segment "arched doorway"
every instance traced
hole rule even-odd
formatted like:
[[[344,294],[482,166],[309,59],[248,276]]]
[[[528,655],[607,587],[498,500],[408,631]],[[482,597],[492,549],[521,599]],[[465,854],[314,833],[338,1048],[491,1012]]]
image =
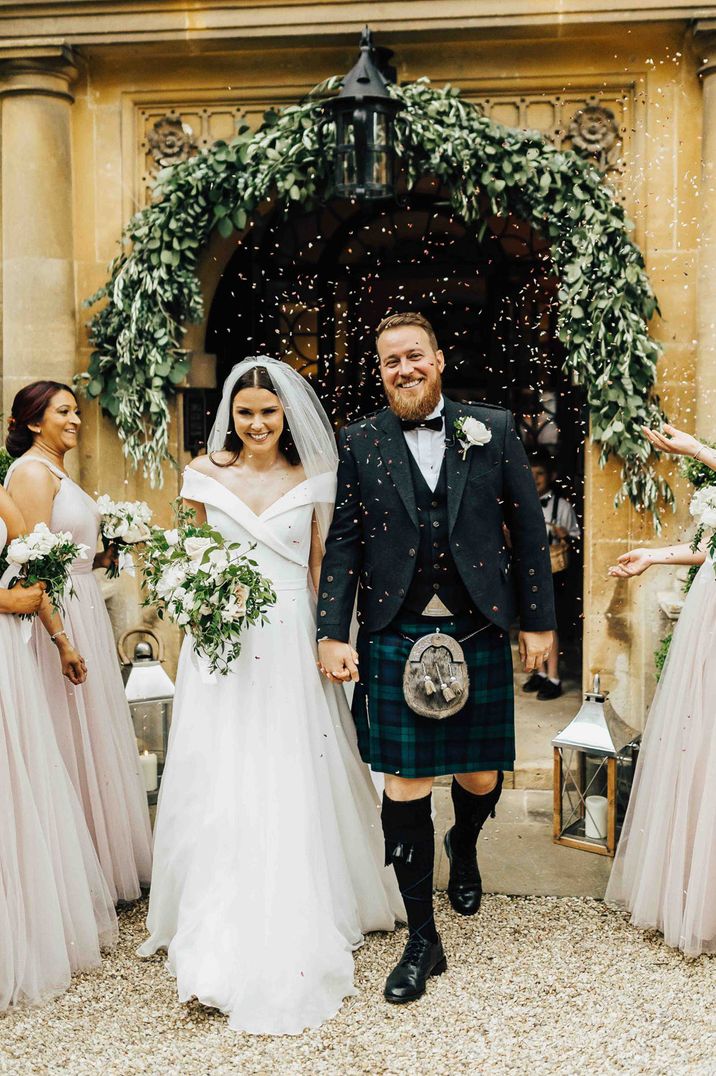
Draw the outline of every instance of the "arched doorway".
[[[447,359],[444,388],[452,397],[498,404],[514,411],[527,450],[541,446],[553,456],[561,490],[571,501],[583,523],[583,447],[588,428],[584,392],[571,384],[563,369],[564,355],[556,333],[558,283],[553,274],[547,245],[539,234],[517,218],[485,216],[482,236],[456,215],[436,183],[425,182],[395,202],[378,208],[333,199],[313,213],[270,213],[257,217],[225,267],[211,304],[206,326],[205,351],[216,355],[219,388],[232,365],[246,354],[265,353],[282,357],[310,379],[336,427],[385,406],[375,363],[374,329],[384,315],[402,310],[421,310],[432,322]],[[581,672],[582,551],[577,550],[569,569],[574,616],[566,638],[566,659],[577,682]]]

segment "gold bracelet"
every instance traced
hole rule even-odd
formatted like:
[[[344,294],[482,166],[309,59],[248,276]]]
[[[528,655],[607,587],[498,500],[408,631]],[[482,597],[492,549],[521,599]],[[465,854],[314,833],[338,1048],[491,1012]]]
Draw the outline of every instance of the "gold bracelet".
[[[703,462],[700,457],[701,457],[701,453],[708,447],[701,443],[696,453],[694,453],[692,458],[696,461]]]

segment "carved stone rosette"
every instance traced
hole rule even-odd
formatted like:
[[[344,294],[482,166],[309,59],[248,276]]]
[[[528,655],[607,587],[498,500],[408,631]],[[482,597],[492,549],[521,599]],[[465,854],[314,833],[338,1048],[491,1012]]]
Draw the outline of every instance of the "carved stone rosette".
[[[182,121],[181,116],[174,112],[170,112],[154,122],[152,127],[147,133],[147,139],[149,154],[159,168],[167,167],[186,160],[198,152],[198,146],[194,138],[194,133],[191,127]]]
[[[570,122],[567,135],[571,142],[572,149],[582,156],[591,160],[603,173],[617,167],[619,163],[620,149],[619,127],[615,115],[610,109],[598,104],[590,104],[575,113]]]

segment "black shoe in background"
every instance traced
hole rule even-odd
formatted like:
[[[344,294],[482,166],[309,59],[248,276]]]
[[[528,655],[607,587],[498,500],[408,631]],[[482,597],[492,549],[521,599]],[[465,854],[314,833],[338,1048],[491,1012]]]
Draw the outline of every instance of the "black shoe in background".
[[[408,940],[400,961],[387,978],[384,991],[384,995],[387,1001],[396,1004],[402,1004],[416,1000],[424,994],[428,977],[440,975],[447,970],[447,962],[439,935],[436,942],[432,943],[418,934],[413,934]]]
[[[561,681],[556,684],[547,678],[545,682],[540,688],[537,694],[537,698],[542,701],[558,699],[563,693]]]
[[[546,681],[548,683],[548,678],[536,672],[533,672],[527,681],[522,686],[522,691],[528,693],[535,693],[539,691]]]

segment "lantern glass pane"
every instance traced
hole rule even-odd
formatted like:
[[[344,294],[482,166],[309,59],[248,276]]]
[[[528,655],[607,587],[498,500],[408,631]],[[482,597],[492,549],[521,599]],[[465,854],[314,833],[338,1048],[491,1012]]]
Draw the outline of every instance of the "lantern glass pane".
[[[606,797],[609,758],[601,756],[593,756],[575,748],[562,748],[562,757],[561,808],[561,835],[592,841],[596,843],[605,843],[606,839],[587,835],[585,828],[586,818],[586,797],[591,796]]]
[[[339,151],[344,147],[349,146],[353,146],[355,142],[355,137],[353,117],[353,113],[339,113],[336,120],[336,141]]]
[[[386,147],[388,143],[388,117],[384,113],[375,111],[368,114],[368,141],[376,147]]]
[[[339,190],[342,188],[355,188],[357,181],[355,155],[354,149],[343,149],[338,152],[336,163],[336,184]]]
[[[384,190],[390,186],[390,179],[389,156],[387,152],[374,152],[369,155],[371,160],[371,166],[368,178],[368,182],[371,187],[378,188]]]
[[[139,701],[130,703],[130,709],[135,736],[140,754],[147,752],[156,754],[159,766],[163,766],[165,758],[168,735],[171,719],[170,702],[161,700]]]

